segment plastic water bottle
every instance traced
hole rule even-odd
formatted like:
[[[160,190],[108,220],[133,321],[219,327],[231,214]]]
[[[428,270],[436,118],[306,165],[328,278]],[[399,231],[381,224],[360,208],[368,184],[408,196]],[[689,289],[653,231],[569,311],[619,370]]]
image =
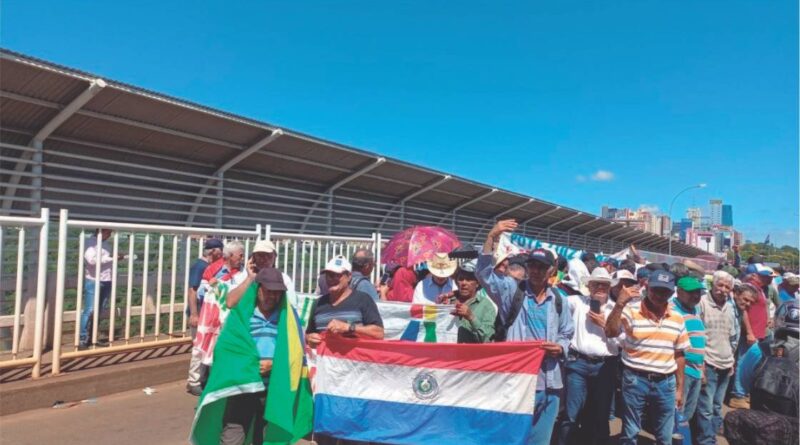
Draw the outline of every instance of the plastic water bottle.
[[[691,429],[690,428],[688,419],[685,419],[680,410],[676,409],[675,414],[674,428],[672,436],[672,441],[673,445],[692,445]]]

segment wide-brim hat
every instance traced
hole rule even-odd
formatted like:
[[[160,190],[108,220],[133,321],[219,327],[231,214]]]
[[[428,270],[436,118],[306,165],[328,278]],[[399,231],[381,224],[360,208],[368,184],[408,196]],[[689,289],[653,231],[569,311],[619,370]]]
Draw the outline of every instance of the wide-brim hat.
[[[631,281],[635,283],[638,282],[637,278],[628,270],[624,269],[620,269],[616,271],[611,275],[612,282],[611,280],[611,285],[614,286],[618,285],[621,281],[626,280]]]
[[[447,253],[436,253],[432,259],[428,260],[427,267],[431,274],[437,277],[444,278],[448,278],[452,276],[458,265],[457,261],[450,259]]]
[[[612,283],[612,279],[610,275],[606,269],[601,267],[596,267],[589,276],[584,276],[582,279],[583,284],[587,285],[592,282],[599,283],[605,283],[610,284]]]

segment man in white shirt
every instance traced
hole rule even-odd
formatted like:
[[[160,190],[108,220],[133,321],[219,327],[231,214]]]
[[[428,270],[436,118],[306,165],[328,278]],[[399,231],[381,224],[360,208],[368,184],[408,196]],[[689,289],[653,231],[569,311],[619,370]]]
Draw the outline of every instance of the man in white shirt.
[[[559,437],[559,444],[564,445],[572,443],[591,444],[608,444],[610,434],[608,421],[612,396],[617,373],[619,348],[619,340],[615,338],[608,338],[605,333],[605,321],[615,304],[608,298],[612,280],[606,268],[596,267],[589,276],[583,278],[583,283],[588,287],[589,297],[579,293],[567,297],[568,305],[573,318],[575,332],[570,344],[566,368],[566,415],[560,426]]]
[[[80,338],[79,349],[87,349],[91,341],[88,327],[94,316],[95,293],[99,282],[99,309],[106,308],[111,292],[111,277],[113,261],[112,249],[108,240],[112,232],[110,229],[97,229],[96,233],[86,241],[84,255],[84,272],[83,305],[80,316]],[[95,276],[98,261],[100,265],[99,279]],[[94,339],[95,344],[98,339]],[[98,241],[100,245],[98,250]]]
[[[453,294],[457,287],[455,281],[451,278],[457,267],[457,261],[450,259],[447,253],[436,253],[434,257],[428,261],[427,266],[430,273],[427,277],[418,283],[415,288],[412,302],[415,304],[425,304],[429,305],[439,303],[445,298],[449,299]]]

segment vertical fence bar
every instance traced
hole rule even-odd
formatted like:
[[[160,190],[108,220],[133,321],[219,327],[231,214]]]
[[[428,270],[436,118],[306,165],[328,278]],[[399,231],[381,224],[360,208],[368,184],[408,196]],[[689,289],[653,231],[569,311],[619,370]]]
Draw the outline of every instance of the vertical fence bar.
[[[81,324],[81,316],[84,296],[83,291],[85,275],[84,267],[85,241],[85,231],[81,230],[79,234],[78,261],[76,296],[75,327],[74,338],[74,345],[77,349],[79,345]]]
[[[51,372],[54,376],[60,373],[60,362],[62,350],[63,317],[66,268],[67,233],[68,229],[67,225],[68,215],[68,209],[60,209],[58,240],[57,269],[56,284],[55,309],[52,360]],[[76,314],[77,320],[80,314]]]
[[[299,287],[298,285],[298,281],[295,281],[296,289],[297,292],[303,293],[305,288],[305,274],[306,266],[305,268],[306,260],[306,241],[301,241],[300,243],[302,251],[301,250],[300,267],[300,274]],[[298,277],[292,277],[295,279]]]
[[[154,300],[155,306],[155,319],[154,332],[157,340],[160,334],[161,297],[163,286],[163,265],[164,243],[164,235],[160,233],[159,240],[158,251],[157,280],[156,295]]]
[[[116,230],[113,235],[112,260],[111,292],[110,297],[109,322],[109,332],[108,336],[109,340],[109,345],[112,346],[115,338],[114,334],[116,317],[116,303],[117,293],[118,271],[119,247],[119,234]]]
[[[148,232],[145,236],[144,255],[143,270],[142,287],[140,307],[140,342],[144,342],[145,331],[146,327],[146,302],[148,289],[149,273],[149,247],[150,235]]]
[[[134,259],[135,236],[132,232],[129,236],[128,272],[127,281],[126,306],[125,325],[125,339],[127,345],[130,341],[131,319],[132,293],[133,289],[134,267],[133,263]]]
[[[290,240],[285,238],[284,243],[284,256],[283,269],[283,273],[288,274],[289,262],[289,246]]]
[[[298,241],[294,239],[293,243],[292,266],[292,272],[291,276],[292,280],[296,283],[296,276],[298,261]]]
[[[182,320],[181,329],[184,335],[186,334],[188,321],[186,313],[189,303],[188,297],[189,289],[189,276],[191,252],[192,239],[187,234],[186,239],[185,265],[184,276],[184,284],[183,301],[184,311],[182,311]],[[201,255],[202,253],[202,244],[200,246]],[[202,237],[199,241],[202,243]]]
[[[326,263],[322,261],[322,241],[318,241],[317,250],[317,265],[314,269],[314,275],[316,276]]]
[[[170,298],[169,315],[168,334],[172,337],[174,329],[174,315],[176,292],[177,266],[178,246],[178,235],[173,235],[172,256],[171,268],[172,270],[170,284]]]
[[[103,255],[103,251],[101,230],[97,228],[95,236],[96,237],[95,250],[95,264],[94,285],[92,319],[92,345],[96,346],[98,338],[98,328],[101,310],[99,303],[100,299],[101,284],[102,282],[100,278]]]
[[[21,305],[23,289],[24,262],[26,231],[24,226],[19,228],[18,236],[17,263],[17,272],[15,284],[16,288],[14,310],[14,318],[12,342],[12,356],[15,360],[19,351],[19,342],[21,318]]]
[[[41,374],[41,362],[43,345],[45,304],[48,261],[47,260],[48,256],[49,212],[49,208],[42,208],[41,213],[42,223],[39,236],[38,269],[35,314],[34,351],[35,363],[32,372],[32,378],[39,378]]]

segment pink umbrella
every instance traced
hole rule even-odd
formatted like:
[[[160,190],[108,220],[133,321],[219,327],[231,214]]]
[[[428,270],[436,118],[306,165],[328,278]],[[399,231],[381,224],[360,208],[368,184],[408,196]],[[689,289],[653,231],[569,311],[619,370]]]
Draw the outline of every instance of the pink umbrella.
[[[398,233],[390,240],[382,252],[381,262],[385,264],[395,264],[409,267],[427,261],[432,258],[435,253],[442,252],[449,252],[461,246],[460,242],[455,234],[443,228],[436,226],[415,226]]]

